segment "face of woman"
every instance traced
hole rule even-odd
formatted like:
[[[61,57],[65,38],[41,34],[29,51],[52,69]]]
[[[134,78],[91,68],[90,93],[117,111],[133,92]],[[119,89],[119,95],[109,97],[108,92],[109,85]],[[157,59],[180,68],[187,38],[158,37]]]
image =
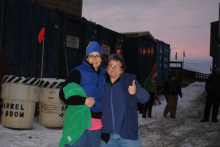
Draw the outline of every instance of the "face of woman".
[[[108,62],[107,71],[111,79],[116,79],[120,77],[123,72],[123,69],[121,67],[122,65],[120,61],[112,60],[111,60]]]
[[[97,71],[99,67],[101,64],[102,60],[100,55],[99,52],[91,52],[86,59],[89,63],[93,65],[94,69]]]
[[[176,78],[177,77],[171,77],[171,79],[173,82]]]
[[[156,71],[153,75],[153,79],[155,79],[157,77],[157,73]]]

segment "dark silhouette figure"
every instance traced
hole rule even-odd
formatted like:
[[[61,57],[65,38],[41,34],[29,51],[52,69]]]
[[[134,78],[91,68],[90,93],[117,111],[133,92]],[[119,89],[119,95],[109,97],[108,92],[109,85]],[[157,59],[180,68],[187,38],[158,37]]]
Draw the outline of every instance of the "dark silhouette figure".
[[[220,66],[217,66],[211,75],[208,78],[205,87],[206,93],[207,91],[206,106],[204,112],[204,116],[201,122],[208,122],[209,120],[209,118],[211,107],[213,107],[212,112],[212,122],[219,122],[217,118],[218,114],[218,111],[220,99]]]

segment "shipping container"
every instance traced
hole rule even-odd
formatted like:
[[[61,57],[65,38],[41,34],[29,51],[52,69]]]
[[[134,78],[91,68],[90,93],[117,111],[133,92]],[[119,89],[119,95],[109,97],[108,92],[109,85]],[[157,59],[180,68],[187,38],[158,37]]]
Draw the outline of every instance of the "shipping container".
[[[170,54],[170,45],[162,41],[158,40],[157,41],[157,45],[156,54],[155,52],[156,57],[157,69],[156,69],[158,73],[157,78],[158,81],[164,81],[168,79],[169,72],[169,68]]]
[[[85,56],[86,48],[90,41],[98,41],[98,36],[99,32],[98,25],[92,22],[88,21],[85,19],[83,19],[82,28],[83,32],[82,41],[82,56]]]
[[[210,55],[212,58],[212,66],[213,70],[216,65],[220,66],[220,45],[219,47],[220,43],[220,22],[219,24],[220,18],[220,14],[219,17],[218,21],[212,22],[211,23],[210,38]],[[219,4],[219,15],[220,13],[220,2]]]
[[[8,0],[6,4],[6,33],[5,44],[6,52],[5,56],[7,69],[7,74],[14,74],[19,76],[23,75],[24,76],[28,76],[30,70],[31,64],[30,64],[32,59],[31,56],[31,45],[32,19],[32,4],[28,3],[23,4],[23,2],[14,0]]]
[[[99,26],[99,32],[100,32],[98,36],[98,42],[100,43],[104,56],[104,60],[107,61],[109,55],[115,53],[121,53],[123,48],[124,39],[124,35],[121,34],[113,31],[101,26]]]
[[[50,11],[46,8],[35,5],[31,2],[24,2],[17,0],[8,0],[6,6],[7,4],[6,25],[6,39],[5,43],[6,53],[6,65],[8,70],[6,74],[19,76],[30,77],[40,77],[41,73],[42,57],[42,52],[44,48],[43,65],[43,77],[51,77],[58,78],[58,73],[57,71],[59,63],[60,41],[60,16],[58,12]],[[37,38],[39,32],[45,24],[45,40],[44,46],[38,43]]]
[[[85,59],[85,55],[86,49],[90,41],[98,41],[102,49],[104,57],[104,65],[109,55],[116,52],[117,45],[118,45],[118,49],[122,49],[124,36],[121,34],[108,29],[102,26],[89,21],[84,18],[78,19],[80,18],[74,17],[65,16],[64,19],[65,19],[64,26],[63,31],[65,32],[64,35],[67,34],[66,40],[69,40],[69,41],[66,41],[66,43],[62,49],[64,53],[62,57],[62,58],[66,60],[65,57],[65,53],[66,51],[67,61],[62,60],[62,72],[61,78],[66,78],[66,77],[71,70],[78,65]],[[66,44],[71,41],[70,40],[71,37],[73,39],[72,40],[70,44],[74,44],[77,46],[73,46]],[[68,67],[65,66],[68,65]]]
[[[66,78],[69,74],[73,68],[80,64],[82,60],[82,55],[81,51],[82,45],[81,46],[82,38],[82,29],[81,25],[82,25],[81,19],[79,19],[79,18],[67,15],[68,16],[64,15],[62,18],[63,20],[62,29],[61,27],[63,39],[62,37],[62,39],[63,41],[61,49],[62,53],[60,56],[62,62],[61,63],[61,69],[59,70],[60,74],[59,78]]]
[[[40,4],[40,5],[48,8],[52,10],[56,10],[62,12],[66,14],[71,14],[69,15],[75,16],[81,18],[82,16],[82,6],[83,0],[33,0],[35,3]]]
[[[217,60],[220,60],[220,51],[218,51],[218,42],[219,26],[219,21],[215,21],[217,22],[211,22],[211,27],[210,42],[210,55],[213,59],[213,67],[214,65],[218,65],[218,62],[220,66],[220,61]]]
[[[1,43],[5,41],[2,39],[5,39],[1,36],[4,36],[5,31],[4,30],[6,29],[3,29],[5,26],[3,22],[4,22],[5,18],[4,16],[5,12],[3,11],[5,11],[4,7],[5,9],[4,4],[4,0],[0,0],[0,49],[1,51],[4,47],[5,46]]]
[[[99,42],[101,47],[103,51],[104,58],[104,62],[106,62],[108,57],[111,53],[113,53],[114,46],[113,42],[114,44],[114,34],[115,32],[113,31],[108,29],[101,26],[97,27],[99,28],[98,41]]]
[[[109,55],[117,52],[122,51],[124,40],[124,35],[111,30],[100,25],[98,25],[92,22],[82,19],[83,21],[82,27],[83,25],[83,27],[82,45],[83,43],[82,48],[82,54],[84,57],[85,53],[85,49],[90,41],[98,41],[102,49],[104,57],[104,63],[106,62]]]
[[[124,33],[125,35],[125,47],[123,51],[123,54],[125,58],[125,62],[127,66],[126,70],[125,71],[129,73],[135,74],[139,80],[143,80],[145,79],[155,63],[155,55],[156,43],[156,39],[152,36],[150,32],[146,31],[147,32],[134,32]]]
[[[5,45],[6,50],[5,57],[5,63],[8,70],[5,74],[23,77],[41,77],[42,70],[43,72],[42,78],[66,78],[72,69],[81,63],[85,55],[86,48],[89,42],[95,40],[99,42],[104,52],[106,59],[109,54],[115,53],[118,50],[123,51],[124,35],[121,34],[106,28],[93,22],[87,21],[86,19],[77,17],[44,7],[41,6],[30,1],[26,2],[18,0],[9,0],[3,5],[6,5],[4,15],[1,11],[1,16],[5,16],[5,21],[1,24],[5,25],[5,33],[3,42]],[[45,39],[42,43],[38,43],[38,34],[44,26],[45,28]],[[43,71],[41,68],[43,64]]]
[[[41,68],[43,64],[43,78],[65,78],[68,76],[72,69],[81,63],[85,57],[86,47],[90,41],[98,41],[103,51],[105,62],[110,54],[117,53],[123,53],[127,67],[125,72],[135,74],[139,80],[144,80],[152,68],[154,64],[158,62],[158,73],[161,80],[166,79],[169,62],[169,57],[170,51],[169,45],[161,41],[157,45],[157,40],[148,32],[142,32],[120,33],[111,30],[100,25],[82,18],[77,17],[55,10],[44,7],[30,1],[8,0],[3,4],[2,2],[0,6],[4,6],[4,11],[1,11],[1,24],[2,28],[0,31],[2,36],[1,39],[1,44],[5,46],[5,63],[8,70],[7,70],[6,74],[10,75],[41,78],[42,69]],[[43,43],[38,43],[38,35],[40,31],[45,25],[45,39]],[[162,53],[159,52],[158,48],[162,48]]]
[[[114,43],[114,47],[111,53],[123,53],[123,50],[125,42],[125,35],[119,33],[115,33],[115,37],[113,38],[115,38]]]

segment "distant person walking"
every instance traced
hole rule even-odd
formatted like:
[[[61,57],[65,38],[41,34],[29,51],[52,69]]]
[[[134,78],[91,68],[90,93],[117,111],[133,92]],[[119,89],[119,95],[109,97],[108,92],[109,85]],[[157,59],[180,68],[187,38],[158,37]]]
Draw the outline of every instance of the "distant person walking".
[[[152,117],[152,109],[154,102],[155,98],[155,94],[157,90],[156,87],[156,83],[157,71],[155,70],[151,70],[149,76],[145,79],[144,84],[144,89],[147,90],[150,95],[150,97],[149,101],[145,103],[143,107],[142,114],[143,119],[153,118]],[[148,113],[148,118],[146,114],[146,113]]]
[[[206,104],[206,106],[204,112],[204,116],[201,122],[208,122],[209,120],[210,111],[212,106],[213,106],[212,113],[212,122],[219,122],[217,118],[218,114],[218,111],[220,99],[220,66],[217,66],[210,76],[208,78],[205,85],[205,89],[207,93]]]
[[[164,111],[164,117],[167,117],[167,115],[170,111],[170,118],[174,118],[175,120],[176,116],[176,112],[178,100],[178,94],[182,99],[182,94],[181,87],[179,83],[176,79],[176,76],[173,74],[171,74],[169,80],[165,82],[165,84],[164,88],[167,101],[167,104]]]

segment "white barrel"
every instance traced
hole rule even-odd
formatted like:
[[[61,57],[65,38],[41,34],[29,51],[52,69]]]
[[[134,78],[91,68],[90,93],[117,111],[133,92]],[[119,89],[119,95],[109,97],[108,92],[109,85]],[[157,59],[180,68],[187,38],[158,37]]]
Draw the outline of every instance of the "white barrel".
[[[31,129],[33,125],[34,115],[36,103],[39,99],[40,90],[39,86],[27,85],[20,83],[4,83],[2,84],[1,95],[2,100],[3,98],[2,111],[1,120],[2,126],[10,128],[21,129]]]
[[[66,105],[61,101],[59,97],[59,93],[61,86],[64,81],[63,79],[42,79],[41,81],[40,88],[41,86],[40,93],[40,98],[38,104],[38,115],[37,117],[38,123],[46,127],[51,128],[56,128],[63,127],[64,118],[65,114]]]

